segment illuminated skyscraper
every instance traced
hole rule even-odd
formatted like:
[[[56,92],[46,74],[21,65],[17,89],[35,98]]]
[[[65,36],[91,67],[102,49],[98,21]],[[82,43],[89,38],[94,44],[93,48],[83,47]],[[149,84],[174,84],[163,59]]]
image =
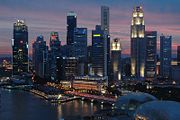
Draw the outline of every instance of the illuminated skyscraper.
[[[75,28],[74,31],[74,38],[73,49],[72,53],[73,51],[73,57],[78,57],[80,62],[84,62],[83,63],[87,62],[87,28]]]
[[[141,6],[137,6],[139,7],[135,7],[132,15],[131,32],[131,71],[132,75],[138,78],[144,78],[145,62],[145,38],[144,40],[145,35],[145,31],[144,16],[143,10]]]
[[[101,28],[104,32],[104,42],[105,40],[104,44],[106,47],[104,49],[106,53],[106,57],[105,55],[106,59],[106,64],[108,65],[104,66],[107,68],[105,68],[107,72],[106,74],[108,75],[106,76],[110,76],[110,63],[111,65],[110,60],[110,41],[109,26],[109,7],[105,6],[101,6]]]
[[[145,33],[146,45],[145,43],[146,47],[146,52],[145,67],[145,79],[148,81],[152,81],[156,79],[156,69],[157,55],[156,50],[157,52],[157,32],[155,31],[146,31]]]
[[[119,39],[117,37],[116,40],[115,38],[111,44],[111,61],[112,69],[113,81],[121,80],[121,71],[120,67],[122,66],[120,66],[121,60],[121,44]]]
[[[33,59],[33,64],[35,72],[36,75],[42,78],[44,78],[46,73],[47,73],[47,63],[48,51],[48,47],[46,45],[46,41],[44,41],[44,37],[41,35],[39,36],[38,36],[36,40],[33,44],[32,46],[33,48],[33,56],[31,57],[33,57],[32,61]]]
[[[168,79],[170,78],[171,72],[171,56],[172,46],[171,48],[172,42],[171,44],[172,40],[172,36],[167,36],[161,35],[160,38],[160,74],[163,78]]]
[[[87,28],[75,28],[74,31],[74,38],[73,49],[72,54],[73,52],[73,57],[77,57],[79,59],[78,68],[79,66],[78,70],[78,72],[79,70],[78,75],[85,75],[85,69],[87,69]]]
[[[96,29],[92,31],[92,66],[93,72],[95,76],[107,76],[107,57],[106,57],[107,55],[105,50],[106,46],[104,38],[104,31],[102,30],[100,25],[96,25]]]
[[[29,68],[28,63],[28,28],[23,20],[18,20],[16,21],[18,22],[14,23],[14,27],[12,43],[13,57],[13,75],[17,75],[23,72],[28,72],[28,66]]]
[[[73,37],[74,33],[74,30],[77,26],[77,16],[75,12],[71,11],[67,14],[67,45],[71,45],[74,41],[73,38],[74,40],[74,35]]]
[[[56,80],[56,58],[60,56],[60,51],[61,41],[60,43],[58,32],[51,32],[50,39],[50,66],[51,76],[51,80]]]

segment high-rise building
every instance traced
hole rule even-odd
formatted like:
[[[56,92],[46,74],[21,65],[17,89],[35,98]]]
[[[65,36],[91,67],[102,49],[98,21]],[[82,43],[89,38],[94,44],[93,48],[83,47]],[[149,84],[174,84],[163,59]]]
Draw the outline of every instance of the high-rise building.
[[[79,59],[78,66],[79,70],[78,68],[78,75],[85,75],[85,71],[87,68],[87,28],[75,28],[74,31],[74,42],[72,46],[73,46],[73,49],[72,54],[73,52],[73,57],[77,57]]]
[[[78,71],[77,67],[78,63],[78,58],[72,57],[57,57],[57,72],[56,70],[57,74],[57,79],[58,81],[67,80],[69,81],[74,80],[74,77],[77,76]]]
[[[167,79],[170,78],[171,72],[171,54],[172,48],[171,43],[172,45],[171,41],[172,43],[172,36],[167,36],[161,35],[160,38],[160,74],[163,78]]]
[[[110,41],[109,26],[109,7],[105,6],[101,6],[101,28],[104,32],[104,37],[105,45],[106,45],[105,49],[104,49],[106,53],[106,57],[107,61],[106,60],[107,64],[106,62],[107,66],[106,64],[107,69],[106,67],[107,71],[107,76],[110,77],[110,65],[111,67],[110,58]]]
[[[93,74],[96,76],[107,76],[107,55],[105,50],[106,46],[104,38],[104,31],[102,30],[100,25],[96,25],[96,29],[92,31],[92,64]]]
[[[48,48],[46,45],[46,41],[44,41],[44,37],[41,35],[39,36],[38,36],[36,40],[33,44],[32,46],[33,48],[33,54],[32,59],[33,57],[33,63],[35,74],[42,78],[44,78],[47,72],[47,68]]]
[[[177,63],[179,67],[180,65],[180,46],[178,46],[177,49]]]
[[[110,35],[109,34],[109,7],[105,6],[101,6],[101,27],[103,31],[104,29],[104,34]]]
[[[134,76],[139,79],[144,79],[145,61],[145,28],[144,19],[144,15],[142,7],[143,6],[139,6],[134,8],[132,16],[131,31],[131,72],[132,76]]]
[[[13,61],[13,75],[18,75],[23,72],[28,72],[29,67],[28,62],[29,62],[28,59],[28,28],[23,20],[18,20],[16,21],[18,22],[14,23],[14,27],[12,43]]]
[[[74,43],[74,35],[73,37],[74,33],[74,30],[77,26],[77,16],[75,12],[71,11],[67,14],[67,45],[72,45],[70,44]]]
[[[112,81],[116,81],[121,80],[121,64],[120,66],[121,62],[121,44],[119,39],[117,37],[116,40],[115,38],[111,44],[111,58],[112,72],[112,77],[113,75],[112,80]],[[110,84],[110,81],[109,82]]]
[[[67,55],[69,57],[73,57],[73,51],[74,37],[74,30],[77,26],[77,16],[75,12],[74,11],[70,11],[69,13],[68,11],[67,18],[67,44],[68,48]]]
[[[56,58],[59,57],[60,57],[60,52],[61,40],[60,42],[58,32],[51,32],[50,39],[50,66],[51,80],[54,80],[52,81],[56,80]]]
[[[75,28],[74,31],[74,36],[73,51],[73,57],[77,57],[79,58],[79,62],[85,63],[86,61],[87,63],[87,28]]]
[[[155,31],[146,31],[145,34],[146,46],[145,67],[145,80],[150,81],[152,81],[156,79],[156,70],[157,56],[157,52],[156,54],[157,48],[157,32]]]

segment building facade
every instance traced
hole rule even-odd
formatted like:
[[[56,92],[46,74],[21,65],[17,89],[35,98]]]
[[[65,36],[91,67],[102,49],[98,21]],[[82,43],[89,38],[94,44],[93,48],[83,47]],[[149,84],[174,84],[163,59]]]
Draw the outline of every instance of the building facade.
[[[106,54],[107,56],[105,49],[106,46],[104,38],[104,31],[102,30],[100,25],[96,25],[96,29],[92,31],[92,65],[93,75],[98,76],[107,76],[107,58]]]
[[[77,77],[78,71],[78,58],[72,57],[57,57],[57,72],[56,70],[57,74],[57,80],[59,81],[63,81],[63,80],[67,81],[71,81],[73,80],[76,75]]]
[[[156,79],[156,71],[157,55],[157,32],[155,31],[147,31],[145,32],[146,46],[146,51],[145,66],[145,80],[148,81],[152,81]]]
[[[171,61],[172,57],[171,59],[172,44],[172,36],[167,36],[161,35],[160,38],[160,76],[166,79],[169,79],[171,74]]]
[[[50,56],[49,60],[50,64],[49,66],[49,70],[51,74],[50,75],[52,81],[55,81],[56,79],[56,58],[61,56],[60,52],[61,42],[59,38],[58,32],[51,32],[50,37]]]
[[[77,26],[77,16],[75,12],[71,11],[69,13],[68,11],[67,18],[67,45],[72,45],[70,44],[74,43],[74,30]]]
[[[32,47],[33,47],[32,51],[33,49],[33,56],[32,54],[33,61],[33,65],[35,74],[42,78],[44,78],[47,73],[47,69],[48,55],[48,47],[46,45],[46,41],[44,41],[44,37],[41,35],[39,36],[38,36],[36,40],[33,44]]]
[[[104,39],[105,43],[104,41],[105,47],[104,49],[106,53],[106,64],[108,65],[104,66],[107,68],[105,68],[107,73],[106,73],[109,78],[110,76],[110,67],[111,69],[110,65],[111,67],[110,56],[110,51],[111,53],[110,48],[110,43],[111,45],[110,40],[109,25],[109,14],[110,16],[109,7],[107,6],[101,6],[101,28],[104,32]]]
[[[87,63],[87,28],[75,28],[74,31],[74,36],[73,51],[73,57],[77,57],[79,58],[79,62],[85,63],[86,61]]]
[[[28,52],[28,28],[24,21],[22,20],[18,20],[16,21],[18,22],[14,23],[14,27],[12,43],[12,48],[13,52],[12,50],[13,58],[12,56],[13,60],[12,60],[13,62],[13,75],[18,75],[22,73],[23,72],[28,72],[29,70]]]
[[[116,38],[116,40],[115,38],[111,44],[111,65],[112,69],[111,67],[112,71],[112,74],[113,78],[112,76],[112,81],[116,81],[121,80],[121,46],[120,39]]]
[[[132,76],[134,76],[139,79],[143,79],[144,78],[145,62],[145,29],[144,18],[144,14],[143,10],[141,6],[137,6],[139,7],[135,7],[132,15],[131,32],[131,72]]]
[[[75,12],[71,11],[67,14],[67,44],[68,48],[67,55],[69,57],[73,57],[73,51],[74,37],[74,30],[77,26],[77,16]]]

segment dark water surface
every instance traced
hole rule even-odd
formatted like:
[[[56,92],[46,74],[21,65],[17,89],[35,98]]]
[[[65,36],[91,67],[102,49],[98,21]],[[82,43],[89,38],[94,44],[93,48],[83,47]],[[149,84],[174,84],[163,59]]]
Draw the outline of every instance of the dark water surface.
[[[53,104],[31,93],[20,90],[5,90],[0,88],[0,120],[64,120],[62,119],[69,120],[80,120],[84,116],[92,115],[94,112],[103,108],[107,108],[109,106],[103,106],[97,103],[93,103],[86,101],[77,100],[65,103],[59,104]]]

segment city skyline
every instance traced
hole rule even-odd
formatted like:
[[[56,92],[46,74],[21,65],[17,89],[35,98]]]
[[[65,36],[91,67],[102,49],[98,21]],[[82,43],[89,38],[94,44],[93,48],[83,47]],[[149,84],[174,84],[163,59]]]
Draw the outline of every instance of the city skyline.
[[[0,54],[11,54],[11,41],[13,34],[12,27],[13,29],[13,23],[18,19],[24,19],[29,29],[29,42],[30,48],[29,52],[32,53],[32,44],[36,39],[37,36],[42,34],[44,37],[48,45],[50,37],[50,31],[55,31],[59,32],[59,36],[63,46],[66,42],[66,19],[68,11],[75,11],[77,14],[77,27],[88,27],[88,43],[91,44],[91,32],[94,28],[95,25],[100,24],[100,10],[102,5],[108,6],[110,9],[110,30],[111,40],[114,38],[119,37],[121,41],[122,45],[122,54],[130,54],[130,28],[132,12],[133,8],[137,5],[142,5],[145,14],[145,18],[146,30],[150,31],[154,30],[158,32],[158,40],[157,44],[159,44],[159,37],[162,33],[166,35],[172,35],[172,42],[173,54],[176,54],[176,48],[180,43],[178,40],[180,39],[180,21],[179,23],[180,15],[180,10],[178,7],[180,1],[176,0],[168,0],[164,4],[162,0],[156,1],[155,0],[149,1],[144,1],[140,0],[136,1],[127,0],[127,1],[118,0],[114,0],[110,2],[106,0],[98,1],[93,0],[91,1],[85,1],[79,0],[75,2],[62,0],[62,1],[53,0],[50,2],[47,0],[43,0],[43,5],[41,4],[42,0],[36,1],[34,0],[30,2],[24,2],[22,0],[12,1],[10,0],[6,1],[0,1],[0,20],[1,18],[0,25],[2,26],[0,29]],[[87,5],[92,5],[94,9],[88,9]],[[160,49],[158,45],[158,50]]]

